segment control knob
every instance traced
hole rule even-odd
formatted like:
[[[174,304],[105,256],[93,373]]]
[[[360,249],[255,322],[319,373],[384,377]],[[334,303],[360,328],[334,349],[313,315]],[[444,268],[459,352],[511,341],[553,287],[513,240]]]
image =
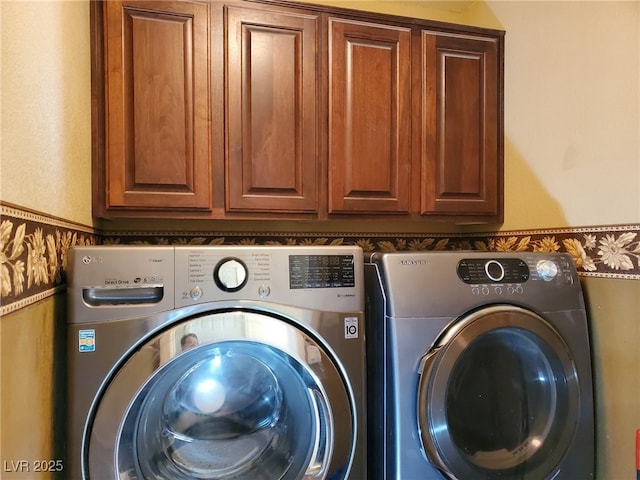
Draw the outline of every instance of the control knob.
[[[234,292],[239,290],[246,284],[248,277],[248,271],[246,266],[240,259],[234,258],[227,258],[219,262],[215,269],[213,274],[214,280],[218,287],[223,290],[229,292]]]
[[[536,269],[539,277],[545,281],[550,281],[554,279],[558,273],[558,268],[555,262],[548,260],[539,260],[536,265]]]
[[[485,272],[488,278],[494,282],[498,282],[502,281],[505,275],[505,270],[501,263],[495,260],[489,260],[485,265]]]

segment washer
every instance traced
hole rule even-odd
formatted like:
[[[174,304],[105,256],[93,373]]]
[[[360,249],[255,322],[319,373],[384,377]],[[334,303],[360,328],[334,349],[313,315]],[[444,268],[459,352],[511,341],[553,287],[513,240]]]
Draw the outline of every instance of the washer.
[[[68,407],[67,474],[70,479],[115,480],[152,479],[229,479],[238,480],[365,479],[365,373],[363,256],[359,247],[173,246],[160,247],[108,246],[72,248],[69,254],[68,311]]]
[[[591,359],[587,317],[580,284],[570,255],[555,253],[423,252],[419,253],[373,253],[365,261],[369,408],[369,470],[371,479],[402,480],[468,479],[535,480],[574,480],[594,477],[594,424]]]

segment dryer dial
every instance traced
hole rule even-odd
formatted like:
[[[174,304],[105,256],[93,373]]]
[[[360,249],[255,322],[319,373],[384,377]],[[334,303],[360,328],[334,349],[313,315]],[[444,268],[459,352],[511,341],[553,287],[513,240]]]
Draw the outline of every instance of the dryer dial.
[[[248,271],[246,265],[239,258],[225,258],[219,262],[215,269],[213,274],[214,280],[218,287],[224,291],[229,292],[234,292],[240,290],[246,284],[248,277]]]
[[[504,279],[505,271],[503,265],[499,262],[495,260],[490,260],[484,265],[485,272],[488,278],[495,282],[498,282]]]
[[[548,260],[539,260],[536,265],[536,270],[540,278],[546,281],[550,281],[554,279],[558,273],[558,267],[554,261]]]

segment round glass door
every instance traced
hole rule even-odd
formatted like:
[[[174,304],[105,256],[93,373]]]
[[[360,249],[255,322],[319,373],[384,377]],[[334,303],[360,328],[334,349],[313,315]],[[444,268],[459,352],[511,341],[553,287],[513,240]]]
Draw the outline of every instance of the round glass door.
[[[423,448],[429,460],[453,478],[518,479],[535,479],[546,478],[563,456],[574,432],[579,405],[578,384],[575,367],[567,346],[558,333],[541,317],[527,310],[512,306],[493,306],[475,312],[458,321],[446,332],[435,348],[426,355],[420,379],[418,398],[418,419]]]
[[[346,445],[335,439],[335,424],[353,424],[350,398],[339,371],[320,345],[298,328],[274,317],[243,311],[234,311],[203,316],[162,333],[131,357],[112,380],[97,409],[89,447],[89,470],[102,478],[134,480],[166,479],[275,480],[325,479],[345,466],[332,464],[332,457],[344,459],[344,454],[333,455],[336,443],[342,448]],[[141,382],[132,381],[132,371],[149,370],[149,375]],[[105,463],[111,463],[113,473],[107,477],[102,470]],[[103,447],[105,437],[114,439],[111,448]]]

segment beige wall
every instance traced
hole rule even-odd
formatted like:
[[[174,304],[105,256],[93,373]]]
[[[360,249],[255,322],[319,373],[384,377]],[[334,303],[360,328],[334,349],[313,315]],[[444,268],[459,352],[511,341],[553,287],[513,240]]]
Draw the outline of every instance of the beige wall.
[[[0,341],[0,394],[1,398],[0,411],[0,478],[11,480],[44,480],[50,476],[44,473],[36,473],[34,461],[47,460],[64,460],[64,398],[65,394],[64,377],[64,293],[57,295],[2,318],[2,335]],[[28,461],[28,469],[20,466],[20,461]],[[63,472],[58,478],[65,479]]]
[[[373,10],[506,29],[505,88],[505,146],[506,212],[504,229],[599,225],[640,222],[640,2],[592,2],[506,1],[486,2],[356,1],[331,3]],[[91,224],[89,7],[87,1],[1,1],[0,6],[1,25],[2,99],[0,199],[84,224]],[[592,323],[598,411],[598,480],[623,480],[634,477],[633,432],[640,426],[639,343],[640,282],[587,278],[584,283],[589,300]],[[57,453],[54,446],[61,432],[51,433],[52,427],[59,426],[55,387],[51,382],[61,366],[56,333],[63,318],[54,298],[3,317],[0,330],[1,394],[0,461],[21,459],[28,454],[33,458],[49,458]]]
[[[630,1],[527,1],[497,1],[493,2],[474,2],[469,12],[473,18],[496,22],[506,30],[505,79],[505,229],[619,224],[640,222],[640,2]]]
[[[2,112],[1,117],[0,198],[5,201],[91,226],[91,149],[89,1],[15,1],[1,0],[0,8]]]

